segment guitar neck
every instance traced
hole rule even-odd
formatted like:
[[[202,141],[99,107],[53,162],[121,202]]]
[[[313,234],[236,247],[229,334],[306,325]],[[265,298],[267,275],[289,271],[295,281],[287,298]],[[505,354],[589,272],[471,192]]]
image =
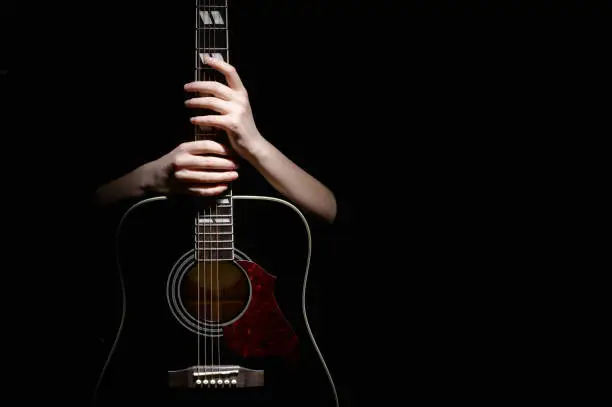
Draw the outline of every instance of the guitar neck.
[[[229,42],[227,0],[196,0],[195,43],[195,71],[194,73],[196,81],[216,81],[226,84],[226,81],[222,74],[204,63],[204,56],[206,55],[212,58],[219,59],[229,62]],[[198,140],[212,138],[216,139],[225,135],[222,130],[211,128],[203,128],[195,126],[195,139]]]
[[[217,71],[204,64],[204,55],[229,62],[229,44],[227,0],[196,0],[195,45],[195,81],[216,81],[226,84],[225,78]],[[195,219],[195,245],[196,261],[221,261],[234,259],[233,230],[233,216],[232,191],[230,186],[224,193],[209,200],[203,200],[203,204]],[[222,129],[194,126],[195,140],[212,139],[217,140],[230,147],[225,133]],[[205,114],[215,114],[215,112],[208,112]]]

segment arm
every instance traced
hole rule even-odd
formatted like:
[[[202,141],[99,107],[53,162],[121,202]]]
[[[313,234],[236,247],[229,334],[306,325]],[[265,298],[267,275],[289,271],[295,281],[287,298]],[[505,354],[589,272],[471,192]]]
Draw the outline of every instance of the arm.
[[[124,200],[122,199],[138,198],[144,195],[146,191],[144,187],[145,170],[146,166],[144,165],[132,171],[99,187],[94,194],[94,204],[97,206],[106,206]]]
[[[318,216],[328,222],[333,223],[337,212],[335,196],[327,187],[292,161],[270,143],[263,139],[256,147],[251,149],[245,159],[259,171],[264,177],[277,191],[302,208]]]
[[[151,161],[138,167],[132,171],[99,187],[94,193],[94,204],[98,206],[105,206],[131,198],[139,198],[148,193],[161,194],[187,193],[203,196],[218,195],[227,189],[229,183],[238,177],[237,171],[238,166],[230,156],[228,148],[213,140],[198,140],[181,144],[172,151],[156,160]]]
[[[330,223],[334,222],[337,210],[337,204],[333,192],[311,175],[292,161],[262,136],[255,125],[247,92],[234,67],[223,61],[207,57],[205,63],[224,74],[227,81],[227,86],[216,82],[195,82],[185,85],[186,90],[200,93],[205,96],[190,99],[185,102],[188,107],[212,109],[221,115],[195,116],[190,121],[196,125],[217,127],[226,130],[233,148],[239,155],[247,161],[280,193],[303,209]]]
[[[184,103],[189,107],[211,109],[221,114],[192,117],[191,122],[196,125],[217,127],[226,131],[233,149],[256,169],[277,191],[303,209],[330,223],[334,222],[338,210],[334,194],[324,185],[288,158],[261,135],[255,125],[247,93],[235,69],[225,62],[208,58],[207,63],[224,74],[227,80],[228,86],[212,81],[193,82],[185,85],[185,89],[205,96],[189,99]],[[126,199],[143,196],[147,192],[163,194],[180,192],[208,196],[220,194],[227,189],[227,184],[238,177],[237,164],[229,157],[230,153],[225,146],[211,140],[200,140],[182,144],[169,153],[158,159],[145,164],[119,178],[101,186],[95,193],[94,202],[103,206]]]

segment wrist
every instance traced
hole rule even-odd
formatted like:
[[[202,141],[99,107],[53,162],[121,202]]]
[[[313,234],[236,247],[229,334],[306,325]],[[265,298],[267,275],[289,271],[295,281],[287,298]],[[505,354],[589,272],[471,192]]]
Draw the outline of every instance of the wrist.
[[[139,192],[143,194],[154,192],[159,192],[160,187],[163,183],[158,170],[159,166],[158,160],[154,160],[142,165],[135,170],[134,171],[134,179]]]
[[[269,157],[273,150],[273,146],[266,139],[261,136],[259,136],[256,140],[243,147],[246,153],[245,159],[254,165],[266,161],[267,157]]]
[[[145,194],[149,192],[157,190],[158,183],[155,168],[155,162],[149,162],[144,164],[137,168],[129,174],[131,180],[130,184],[134,185],[134,194],[139,195]]]

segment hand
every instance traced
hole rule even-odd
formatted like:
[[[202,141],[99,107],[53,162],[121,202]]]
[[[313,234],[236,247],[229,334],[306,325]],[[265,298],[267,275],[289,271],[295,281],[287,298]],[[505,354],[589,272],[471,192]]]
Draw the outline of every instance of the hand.
[[[235,161],[230,158],[228,149],[218,142],[211,140],[198,140],[180,144],[177,148],[164,156],[144,166],[147,188],[161,194],[176,193],[185,193],[206,196],[218,195],[226,190],[230,182],[238,178],[238,166]],[[204,154],[215,154],[204,156]]]
[[[185,84],[185,90],[200,93],[201,97],[196,97],[185,101],[186,106],[196,108],[203,108],[212,110],[221,114],[217,115],[197,116],[190,118],[193,124],[201,126],[209,126],[222,129],[226,131],[233,149],[242,157],[246,159],[253,155],[256,150],[263,145],[265,141],[259,132],[255,124],[247,92],[234,67],[223,61],[205,56],[205,63],[224,74],[228,85],[213,81],[198,81]]]

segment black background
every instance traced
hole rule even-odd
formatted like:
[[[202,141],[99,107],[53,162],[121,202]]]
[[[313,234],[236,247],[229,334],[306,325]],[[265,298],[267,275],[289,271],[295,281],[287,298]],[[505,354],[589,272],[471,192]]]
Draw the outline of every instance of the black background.
[[[598,65],[597,41],[602,20],[586,2],[571,8],[551,2],[440,2],[261,1],[231,3],[231,59],[248,88],[258,128],[281,150],[333,189],[350,221],[337,232],[336,257],[318,271],[317,288],[321,293],[321,346],[348,406],[360,404],[366,395],[385,400],[400,387],[404,401],[449,399],[468,402],[516,398],[537,387],[524,377],[551,366],[543,361],[547,343],[535,336],[543,324],[521,317],[540,263],[528,261],[546,228],[547,208],[535,200],[551,186],[532,158],[547,158],[547,141],[582,121],[572,104],[582,100]],[[98,355],[89,323],[81,330],[89,290],[88,259],[87,195],[103,180],[128,168],[136,162],[159,156],[185,137],[180,130],[184,119],[182,84],[191,78],[191,54],[181,41],[190,34],[190,7],[169,2],[160,6],[113,2],[27,5],[2,20],[16,25],[2,34],[4,80],[12,91],[7,118],[12,136],[5,139],[6,202],[14,212],[8,212],[6,235],[11,242],[10,254],[23,256],[25,267],[7,274],[18,277],[17,292],[7,287],[7,320],[15,325],[5,331],[18,367],[26,369],[39,361],[55,373],[44,377],[60,401],[84,396]],[[268,187],[246,168],[242,186],[266,192]],[[528,351],[540,355],[522,364]],[[38,396],[20,381],[26,387],[24,398]],[[64,380],[81,387],[67,391]],[[10,219],[19,221],[15,229],[7,227]],[[536,216],[525,230],[526,216]]]

